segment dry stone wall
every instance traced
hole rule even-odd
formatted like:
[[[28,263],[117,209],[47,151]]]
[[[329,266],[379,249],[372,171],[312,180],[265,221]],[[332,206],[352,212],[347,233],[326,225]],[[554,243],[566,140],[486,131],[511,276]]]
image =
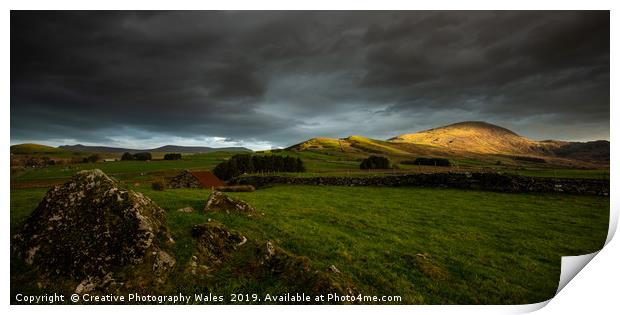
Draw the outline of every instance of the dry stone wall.
[[[531,192],[546,193],[551,192],[572,194],[609,196],[609,180],[583,179],[571,179],[531,177],[494,173],[425,173],[418,174],[365,177],[296,177],[274,176],[245,176],[232,179],[228,184],[241,185],[253,185],[257,187],[261,187],[277,184],[317,185],[354,186],[390,186],[395,187],[404,186],[435,187],[465,189],[474,189],[516,193]]]

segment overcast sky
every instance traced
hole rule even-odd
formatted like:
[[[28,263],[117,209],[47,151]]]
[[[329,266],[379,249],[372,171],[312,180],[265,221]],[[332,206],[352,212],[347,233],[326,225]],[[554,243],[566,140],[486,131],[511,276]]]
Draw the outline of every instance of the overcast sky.
[[[406,12],[38,12],[12,12],[11,17],[11,143],[34,142],[55,145],[80,143],[145,148],[168,144],[212,146],[244,146],[254,149],[288,146],[315,136],[345,137],[353,134],[382,139],[466,120],[479,120],[497,124],[534,139],[586,140],[609,139],[609,35],[609,12],[510,12]]]

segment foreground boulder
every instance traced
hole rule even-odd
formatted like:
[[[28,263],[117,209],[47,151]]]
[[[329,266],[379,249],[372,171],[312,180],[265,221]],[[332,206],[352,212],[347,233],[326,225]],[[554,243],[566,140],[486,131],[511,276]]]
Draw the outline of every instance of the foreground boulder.
[[[342,295],[356,295],[357,291],[351,279],[333,265],[325,271],[314,269],[310,260],[306,257],[293,255],[270,242],[262,242],[250,240],[239,232],[231,230],[220,223],[211,220],[211,222],[194,226],[192,230],[192,236],[196,239],[197,245],[196,251],[189,261],[185,271],[193,277],[202,275],[211,280],[213,274],[224,268],[237,277],[271,283],[280,289],[284,287],[293,292],[302,292],[313,295],[335,293]]]
[[[79,284],[75,288],[75,292],[118,290],[121,285],[127,288],[151,287],[164,282],[168,274],[175,266],[176,260],[161,248],[172,240],[163,224],[164,220],[164,210],[148,198],[137,192],[121,189],[116,181],[110,178],[100,170],[79,171],[69,182],[51,188],[20,230],[12,239],[13,254],[22,259],[26,264],[34,266],[42,276],[42,283],[66,279]]]
[[[195,255],[190,258],[189,271],[194,274],[199,272],[205,274],[210,272],[220,266],[233,253],[241,246],[247,242],[247,238],[238,232],[229,230],[224,226],[216,222],[210,222],[210,223],[194,226],[192,230],[192,236],[197,240],[197,249]]]
[[[247,203],[241,200],[237,200],[233,199],[218,191],[213,191],[207,202],[205,207],[205,211],[216,211],[230,213],[239,213],[247,215],[249,217],[253,217],[260,216],[256,209],[251,206]]]

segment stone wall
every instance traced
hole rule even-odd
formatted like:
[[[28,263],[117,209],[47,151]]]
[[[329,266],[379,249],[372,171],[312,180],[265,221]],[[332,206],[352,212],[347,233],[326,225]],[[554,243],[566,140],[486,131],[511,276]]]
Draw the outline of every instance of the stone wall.
[[[183,169],[178,175],[171,179],[168,183],[168,188],[202,188],[202,186],[198,180],[198,179],[193,176],[189,171]]]
[[[539,192],[543,193],[550,192],[573,194],[609,196],[609,180],[583,179],[571,179],[530,177],[493,173],[424,173],[417,174],[365,177],[295,177],[273,176],[245,176],[232,179],[228,184],[243,185],[252,185],[258,187],[276,184],[317,185],[354,186],[412,186],[486,190],[502,192],[512,192],[516,193],[529,192]]]

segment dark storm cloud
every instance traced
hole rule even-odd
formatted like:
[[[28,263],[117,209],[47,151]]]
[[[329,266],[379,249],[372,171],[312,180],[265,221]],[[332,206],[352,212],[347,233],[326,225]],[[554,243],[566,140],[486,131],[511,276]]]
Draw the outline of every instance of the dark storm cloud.
[[[109,143],[134,140],[139,147],[144,139],[219,139],[225,143],[288,145],[312,136],[345,136],[351,134],[387,137],[463,120],[486,120],[535,138],[589,139],[609,137],[609,12],[469,12],[159,12],[11,12],[11,140],[60,141],[67,139],[92,143]]]

